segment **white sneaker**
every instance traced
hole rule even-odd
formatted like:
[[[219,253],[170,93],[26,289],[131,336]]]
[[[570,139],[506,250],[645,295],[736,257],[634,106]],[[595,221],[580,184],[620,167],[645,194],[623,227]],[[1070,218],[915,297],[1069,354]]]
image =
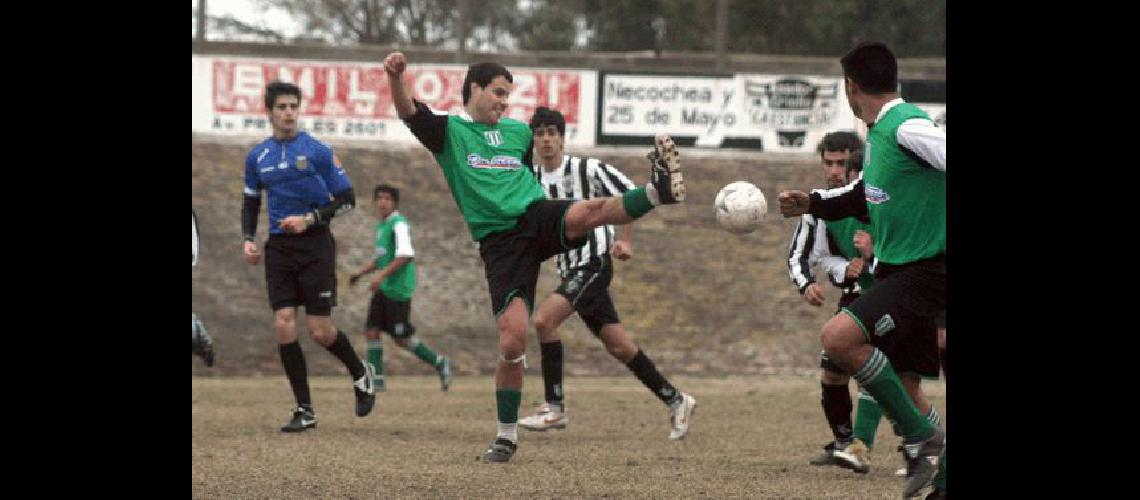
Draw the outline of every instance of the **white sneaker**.
[[[840,463],[841,467],[848,468],[857,473],[866,474],[870,469],[870,461],[868,456],[869,450],[860,438],[855,438],[852,443],[842,450],[835,450],[833,455]]]
[[[518,422],[519,426],[525,429],[533,431],[545,431],[548,429],[564,429],[568,423],[568,416],[566,412],[554,410],[548,403],[544,403],[537,409],[535,414],[521,419]]]
[[[682,401],[678,409],[670,408],[669,413],[669,418],[671,426],[671,432],[668,438],[674,440],[684,438],[688,431],[691,416],[695,410],[696,400],[692,396],[687,393],[682,393]]]

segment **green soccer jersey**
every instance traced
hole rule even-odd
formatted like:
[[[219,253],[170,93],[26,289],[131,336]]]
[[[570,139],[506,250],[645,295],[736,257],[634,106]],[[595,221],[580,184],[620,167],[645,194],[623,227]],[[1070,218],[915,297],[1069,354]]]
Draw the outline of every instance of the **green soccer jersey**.
[[[378,269],[383,269],[397,257],[414,257],[414,251],[412,247],[410,225],[406,218],[398,212],[393,212],[384,220],[377,223],[375,239],[375,264]],[[409,301],[416,287],[416,265],[414,259],[399,268],[382,282],[379,289],[384,295],[393,300],[400,301]]]
[[[855,216],[844,219],[826,222],[826,230],[831,233],[832,238],[839,249],[841,254],[849,260],[861,255],[854,245],[853,239],[856,231],[862,230],[871,234],[871,225],[860,222]],[[870,262],[865,262],[864,270],[858,277],[859,286],[864,291],[868,290],[873,284],[873,277],[869,270]]]
[[[863,182],[868,212],[872,222],[875,254],[880,262],[897,265],[911,262],[946,252],[945,172],[925,166],[898,145],[897,132],[902,122],[914,118],[929,119],[928,115],[913,105],[903,102],[891,108],[868,131],[864,160]]]
[[[495,126],[475,122],[465,113],[454,115],[434,115],[423,103],[417,103],[417,114],[405,121],[420,141],[434,153],[435,158],[442,169],[455,201],[468,226],[474,240],[478,241],[488,234],[513,228],[530,203],[544,198],[544,192],[530,169],[532,133],[528,125],[518,120],[502,117]]]

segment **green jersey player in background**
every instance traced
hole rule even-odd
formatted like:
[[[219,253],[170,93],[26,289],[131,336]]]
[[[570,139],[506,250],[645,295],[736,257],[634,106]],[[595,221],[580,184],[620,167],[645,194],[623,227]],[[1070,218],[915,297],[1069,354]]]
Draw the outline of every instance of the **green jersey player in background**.
[[[845,80],[845,91],[854,114],[868,126],[863,176],[856,182],[837,189],[820,192],[784,191],[779,194],[780,212],[787,218],[809,213],[829,221],[866,214],[871,222],[876,263],[875,286],[831,319],[821,331],[821,339],[826,355],[871,394],[904,435],[903,451],[907,461],[907,480],[903,497],[912,497],[928,486],[938,471],[946,434],[928,420],[911,401],[891,363],[882,350],[900,345],[899,351],[907,351],[913,343],[922,341],[924,331],[935,331],[935,319],[944,312],[946,299],[945,234],[945,132],[936,126],[922,110],[898,97],[897,62],[891,51],[881,43],[862,43],[841,59]]]
[[[651,211],[656,205],[682,202],[685,194],[677,149],[669,135],[659,134],[649,155],[652,181],[645,187],[626,191],[622,196],[583,200],[547,200],[532,172],[532,132],[525,122],[503,117],[513,86],[513,76],[504,66],[492,62],[470,65],[462,87],[464,110],[454,115],[437,114],[410,95],[402,78],[407,62],[404,54],[394,51],[383,62],[388,77],[393,103],[400,117],[439,163],[458,207],[479,246],[499,332],[499,358],[495,371],[498,429],[492,444],[482,455],[484,462],[501,463],[510,461],[517,448],[518,409],[520,405],[527,330],[541,263],[551,256],[584,245],[592,229],[607,224],[627,224]],[[692,404],[679,409],[686,417],[692,412]]]
[[[441,381],[441,389],[446,391],[450,385],[452,369],[451,362],[447,357],[439,356],[415,335],[416,330],[410,319],[411,300],[417,284],[415,254],[412,242],[411,224],[398,210],[400,191],[389,184],[379,184],[374,189],[373,201],[379,220],[376,227],[374,259],[357,273],[351,276],[349,281],[352,286],[362,277],[376,270],[381,270],[370,282],[370,288],[373,293],[366,320],[365,333],[367,345],[367,362],[374,367],[374,387],[379,391],[385,390],[381,331],[387,332],[396,343],[436,369]]]

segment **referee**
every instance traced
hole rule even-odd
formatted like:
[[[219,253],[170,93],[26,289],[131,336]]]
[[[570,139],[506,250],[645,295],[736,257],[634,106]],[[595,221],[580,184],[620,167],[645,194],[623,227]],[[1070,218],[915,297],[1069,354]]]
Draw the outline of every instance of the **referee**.
[[[310,397],[305,360],[296,333],[297,308],[303,304],[311,337],[344,363],[351,374],[356,401],[356,415],[363,417],[370,412],[375,402],[373,374],[357,356],[347,336],[333,325],[330,314],[336,305],[335,242],[328,225],[332,218],[353,209],[355,198],[350,181],[331,148],[299,129],[298,122],[301,91],[295,84],[276,81],[266,87],[265,104],[274,134],[254,147],[246,157],[244,199],[241,217],[245,260],[251,265],[259,264],[262,256],[255,239],[262,190],[266,191],[270,235],[265,244],[265,272],[269,302],[274,313],[279,353],[297,403],[290,421],[282,428],[282,432],[300,432],[316,426],[317,421]]]

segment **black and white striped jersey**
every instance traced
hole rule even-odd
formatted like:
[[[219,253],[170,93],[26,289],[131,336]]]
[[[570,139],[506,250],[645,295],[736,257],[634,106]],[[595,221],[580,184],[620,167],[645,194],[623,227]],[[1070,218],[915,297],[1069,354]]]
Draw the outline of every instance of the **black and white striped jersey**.
[[[199,250],[199,233],[196,215],[192,209],[192,267],[196,266],[198,260]]]
[[[815,282],[811,269],[818,264],[828,276],[832,284],[842,289],[844,294],[861,292],[861,288],[857,281],[852,280],[851,284],[847,286],[845,274],[849,260],[842,255],[827,229],[825,221],[808,214],[803,214],[797,226],[790,247],[787,263],[790,277],[801,293],[811,284]]]
[[[561,167],[553,172],[548,172],[536,161],[533,170],[549,199],[572,199],[577,200],[604,197],[617,196],[636,187],[634,183],[620,171],[614,167],[591,158],[580,158],[564,154]],[[588,263],[590,259],[607,254],[614,239],[614,229],[612,224],[596,227],[591,233],[588,242],[580,248],[559,254],[557,258],[558,272],[565,277],[570,270]]]

